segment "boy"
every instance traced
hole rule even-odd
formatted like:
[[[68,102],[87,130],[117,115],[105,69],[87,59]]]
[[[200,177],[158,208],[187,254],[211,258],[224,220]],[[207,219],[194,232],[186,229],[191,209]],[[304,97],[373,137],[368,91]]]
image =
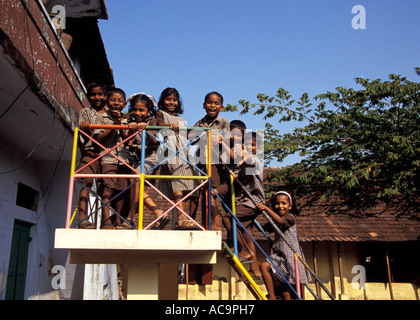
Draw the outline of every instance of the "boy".
[[[240,120],[234,120],[230,122],[230,144],[228,145],[226,141],[222,140],[222,146],[229,152],[229,156],[230,160],[228,164],[228,167],[233,170],[239,165],[243,158],[244,148],[244,141],[243,141],[246,128],[245,123]]]
[[[244,134],[246,127],[245,123],[240,120],[232,120],[229,125],[231,130],[230,133],[229,140],[223,138],[220,143],[222,147],[222,150],[228,154],[228,159],[225,163],[226,170],[228,185],[228,191],[223,201],[227,206],[230,209],[232,209],[231,198],[231,194],[230,175],[227,171],[230,170],[234,172],[238,167],[239,164],[243,161],[244,149],[244,144],[243,140]],[[229,215],[223,217],[223,222],[226,226],[227,222],[230,225],[231,216]],[[225,212],[228,213],[230,211],[225,208]],[[235,188],[238,188],[237,184],[234,184]]]
[[[220,117],[219,113],[223,110],[223,96],[219,93],[214,91],[207,94],[204,99],[203,108],[207,115],[197,122],[194,127],[212,127],[212,163],[216,163],[211,165],[211,185],[215,192],[223,199],[226,195],[228,191],[228,175],[221,164],[219,164],[219,157],[221,156],[219,149],[223,136],[228,134],[230,130],[229,123],[227,119]],[[222,219],[217,207],[216,199],[216,195],[212,195],[211,202],[212,230],[218,231],[222,231]],[[197,155],[199,157],[203,155],[197,154],[197,153],[204,150],[197,150],[196,157]],[[199,165],[200,169],[205,168],[204,164]]]
[[[88,134],[92,135],[88,125],[96,123],[96,117],[100,114],[105,113],[106,94],[106,90],[104,86],[94,83],[87,87],[87,97],[91,106],[87,108],[82,109],[79,114],[79,128]],[[89,190],[93,184],[93,178],[84,178],[83,181],[84,185],[80,192],[78,210],[78,228],[83,229],[95,229],[95,225],[87,220],[87,206],[89,195]],[[98,155],[97,147],[96,144],[82,134],[79,135],[82,139],[81,147],[82,155],[81,163],[80,167],[82,167],[94,160]],[[81,174],[95,174],[99,173],[99,161],[95,161],[85,168],[80,171]]]
[[[121,112],[126,105],[126,96],[124,91],[118,88],[113,88],[108,91],[106,112],[98,115],[97,120],[97,124],[106,125],[114,125],[126,124],[127,120],[122,116]],[[110,154],[111,153],[119,157],[122,161],[127,162],[126,151],[124,144],[122,144],[105,155],[106,150],[101,148],[100,155],[103,155],[100,160],[101,174],[115,174],[122,173],[125,169],[120,161]],[[110,149],[122,142],[127,133],[122,130],[102,129],[96,129],[94,132],[95,139],[102,144],[105,148]],[[102,178],[103,185],[102,196],[103,201],[106,203],[110,200],[114,191],[121,191],[126,189],[128,185],[127,179],[119,178]],[[102,229],[114,229],[115,227],[110,218],[109,203],[102,208]],[[116,211],[119,216],[124,202],[124,195],[120,195],[116,204]],[[120,217],[118,216],[115,222],[118,227],[120,226]]]
[[[255,132],[246,132],[244,142],[244,157],[240,164],[236,173],[237,178],[257,203],[265,202],[265,195],[263,181],[263,167],[258,155],[262,141],[261,137]],[[261,212],[256,207],[253,200],[249,196],[242,188],[235,189],[235,198],[236,216],[246,230],[251,233],[254,221]],[[250,275],[256,278],[261,278],[261,272],[257,263],[255,245],[252,239],[245,230],[241,229],[238,235],[239,249],[238,256],[244,260],[254,261],[251,265],[251,270]]]

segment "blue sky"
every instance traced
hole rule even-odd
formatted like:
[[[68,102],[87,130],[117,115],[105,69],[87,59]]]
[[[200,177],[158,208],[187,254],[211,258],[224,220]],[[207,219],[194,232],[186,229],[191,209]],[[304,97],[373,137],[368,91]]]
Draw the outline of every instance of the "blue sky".
[[[127,95],[139,92],[145,92],[158,98],[165,87],[176,87],[180,92],[185,110],[183,116],[190,126],[205,115],[201,105],[207,92],[218,91],[224,96],[225,104],[237,104],[240,98],[256,102],[256,94],[261,93],[273,96],[280,87],[290,91],[296,100],[305,91],[312,97],[317,94],[335,90],[338,86],[358,88],[353,79],[360,76],[371,79],[387,79],[390,73],[400,74],[415,82],[419,80],[414,71],[414,67],[420,67],[420,18],[420,0],[391,1],[387,0],[287,0],[208,0],[106,0],[110,20],[100,20],[99,24],[109,61],[114,71],[116,85],[126,91]],[[264,129],[264,121],[259,117],[228,112],[220,114],[229,120],[242,119],[253,130]],[[354,5],[363,5],[366,13],[366,29],[352,29],[352,21],[356,14],[351,13]],[[286,165],[298,161],[298,157],[291,156],[281,164],[273,163],[271,165]],[[296,123],[280,127],[281,132],[292,131]]]

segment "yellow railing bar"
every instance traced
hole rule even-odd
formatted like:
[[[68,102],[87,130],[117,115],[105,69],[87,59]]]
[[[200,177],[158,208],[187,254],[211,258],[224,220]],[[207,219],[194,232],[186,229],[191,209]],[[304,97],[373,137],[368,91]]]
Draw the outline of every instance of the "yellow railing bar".
[[[71,169],[70,177],[73,178],[74,178],[74,176],[76,165],[77,150],[78,142],[79,131],[79,127],[75,127],[74,132],[73,150],[72,151]]]
[[[261,298],[263,300],[267,300],[267,298],[256,283],[252,278],[248,272],[236,256],[235,254],[232,258],[234,262],[239,268],[245,276],[255,290]]]
[[[70,172],[69,187],[67,204],[66,221],[66,228],[70,228],[70,222],[72,213],[71,212],[72,206],[72,202],[74,183],[74,175],[76,164],[77,149],[79,128],[75,126],[74,133],[74,134],[72,156]]]
[[[252,277],[250,276],[248,272],[243,265],[239,260],[235,254],[231,251],[227,244],[223,241],[223,246],[225,250],[230,256],[235,264],[236,264],[247,279],[249,281],[253,288],[261,298],[263,300],[268,300],[264,293],[261,290]]]
[[[144,196],[143,198],[144,191],[145,179],[145,175],[146,174],[142,173],[140,175],[140,179],[139,198],[139,214],[138,229],[141,230],[143,229],[143,221],[144,203]]]

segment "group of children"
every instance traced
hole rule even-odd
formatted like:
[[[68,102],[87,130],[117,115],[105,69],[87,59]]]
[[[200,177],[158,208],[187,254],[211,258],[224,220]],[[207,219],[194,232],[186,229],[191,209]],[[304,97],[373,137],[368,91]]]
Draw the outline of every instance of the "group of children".
[[[199,192],[194,190],[198,183],[196,179],[180,179],[179,176],[193,176],[199,173],[184,159],[191,159],[190,148],[186,147],[188,140],[194,140],[194,135],[180,135],[180,128],[187,126],[181,115],[184,111],[179,92],[174,88],[167,88],[162,92],[158,103],[152,96],[141,93],[133,95],[127,99],[125,92],[117,88],[107,89],[97,84],[93,84],[88,87],[87,94],[91,107],[82,109],[79,116],[79,127],[84,133],[81,147],[82,153],[80,174],[105,174],[110,176],[101,179],[99,193],[103,202],[101,229],[132,229],[139,200],[139,184],[133,179],[119,178],[118,174],[131,174],[133,169],[140,171],[141,149],[143,137],[141,131],[147,126],[169,127],[167,134],[163,134],[166,148],[162,148],[155,137],[158,130],[149,130],[150,134],[146,134],[144,161],[144,172],[151,175],[160,167],[160,175],[174,175],[177,179],[159,179],[159,189],[167,197],[177,203],[178,214],[176,226],[181,229],[194,229],[196,224],[193,219],[198,206]],[[217,92],[210,92],[205,96],[203,106],[206,115],[196,123],[194,127],[211,128],[212,161],[211,168],[211,184],[212,190],[210,206],[212,230],[222,230],[222,225],[226,228],[228,235],[232,235],[231,192],[235,192],[235,210],[237,218],[244,227],[238,229],[238,255],[241,260],[251,262],[250,276],[257,278],[263,277],[269,293],[269,298],[275,298],[272,275],[275,269],[267,262],[257,264],[255,245],[249,234],[257,216],[266,210],[279,226],[293,230],[296,221],[291,213],[292,199],[288,193],[277,193],[272,200],[272,209],[266,206],[263,179],[263,168],[258,156],[261,139],[257,132],[246,132],[246,126],[241,120],[235,120],[230,122],[219,115],[223,108],[223,96]],[[95,229],[94,224],[89,221],[87,213],[89,190],[93,185],[93,178],[84,178],[79,200],[78,213],[78,228],[87,229]],[[147,192],[143,192],[144,204],[156,215],[152,229],[163,229],[171,218],[154,201]],[[290,260],[293,255],[279,254],[279,250],[287,250],[287,248],[274,245],[270,253],[277,266],[287,271],[294,265]],[[105,125],[125,125],[127,129],[90,129],[90,124]],[[125,191],[131,184],[128,215],[122,219],[122,208],[127,198]],[[234,172],[236,178],[240,183],[232,191],[230,187],[230,172]],[[171,151],[180,151],[159,165],[158,157],[171,155]],[[190,202],[190,216],[184,214],[187,206],[185,199],[188,193]],[[218,197],[226,204],[226,210],[220,211],[217,202]],[[202,158],[203,148],[198,147],[195,152],[195,158]],[[207,136],[200,136],[201,146],[206,145]],[[206,169],[206,163],[197,163],[198,169]],[[283,286],[284,298],[288,297],[288,288]],[[129,115],[123,115],[122,111],[128,105]],[[117,212],[112,219],[110,210]],[[97,141],[101,146],[91,140],[88,135]],[[103,156],[98,160],[93,162],[98,156]]]

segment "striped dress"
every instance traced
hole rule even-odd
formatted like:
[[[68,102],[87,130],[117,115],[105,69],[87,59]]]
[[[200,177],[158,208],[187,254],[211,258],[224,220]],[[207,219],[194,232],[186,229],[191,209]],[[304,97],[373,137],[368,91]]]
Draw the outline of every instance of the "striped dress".
[[[160,175],[191,176],[196,175],[191,165],[183,159],[183,158],[190,160],[189,149],[185,148],[178,154],[184,158],[177,156],[179,155],[173,156],[167,160],[163,160],[170,155],[186,146],[188,142],[187,137],[187,132],[182,131],[178,134],[176,134],[171,130],[161,130],[160,132],[164,137],[166,147],[161,145],[157,152],[158,161],[163,163],[160,167]],[[159,188],[168,198],[173,198],[174,192],[185,191],[192,191],[196,185],[195,180],[187,179],[159,179]],[[176,114],[171,114],[162,110],[158,110],[155,118],[162,119],[164,123],[175,124],[179,124],[180,127],[186,127],[185,120],[180,116]]]
[[[273,274],[275,275],[275,279],[281,282],[285,282],[284,277],[291,284],[296,284],[294,252],[277,232],[275,232],[275,236],[274,243],[271,249],[269,257],[276,267],[271,266]],[[290,213],[281,217],[287,221],[284,225],[277,225],[287,240],[296,251],[303,259],[305,262],[305,258],[297,237],[296,218]],[[304,266],[302,262],[298,260],[299,278],[300,283],[304,283],[313,282],[310,274]],[[279,274],[278,273],[277,269],[281,272],[284,278]]]
[[[96,117],[98,116],[98,112],[92,107],[89,107],[82,109],[79,114],[79,123],[83,121],[87,121],[91,124],[96,124]],[[87,137],[80,133],[79,137],[81,141],[80,145],[83,152],[91,151],[94,152],[97,150],[96,144],[94,144],[92,140],[88,139]]]
[[[99,154],[102,156],[100,161],[101,165],[108,164],[122,164],[122,162],[113,156],[112,157],[111,153],[119,157],[123,161],[127,164],[127,159],[125,146],[121,143],[116,149],[115,146],[123,141],[122,134],[121,136],[120,130],[112,130],[111,133],[100,142],[105,148],[98,147],[100,148]],[[96,118],[96,124],[103,125],[114,125],[114,118],[113,116],[107,107],[105,107],[106,113],[98,114]],[[94,134],[95,138],[101,133],[108,129],[95,129]],[[127,124],[127,120],[123,118],[121,124]],[[110,153],[106,153],[107,151],[106,149],[112,149],[110,148],[114,148]]]
[[[127,153],[127,157],[131,166],[140,172],[141,170],[141,158],[142,138],[142,134],[140,131],[129,144],[126,148]],[[146,142],[145,151],[144,173],[149,174],[153,174],[157,169],[157,168],[152,171],[154,172],[148,172],[158,164],[156,152],[159,147],[159,143],[153,144]],[[154,117],[150,117],[145,120],[148,126],[156,126],[157,122]],[[155,130],[147,130],[154,136],[156,136]],[[146,133],[146,141],[148,136],[148,133]]]

